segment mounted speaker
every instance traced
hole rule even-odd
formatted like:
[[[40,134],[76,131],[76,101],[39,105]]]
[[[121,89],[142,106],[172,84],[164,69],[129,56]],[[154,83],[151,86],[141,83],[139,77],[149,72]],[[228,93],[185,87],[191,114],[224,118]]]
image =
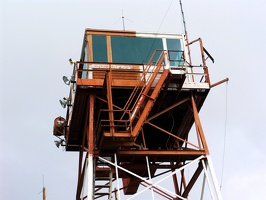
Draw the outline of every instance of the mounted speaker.
[[[60,117],[55,118],[54,122],[53,131],[53,135],[56,136],[61,136],[65,135],[65,119],[63,117],[59,116]]]

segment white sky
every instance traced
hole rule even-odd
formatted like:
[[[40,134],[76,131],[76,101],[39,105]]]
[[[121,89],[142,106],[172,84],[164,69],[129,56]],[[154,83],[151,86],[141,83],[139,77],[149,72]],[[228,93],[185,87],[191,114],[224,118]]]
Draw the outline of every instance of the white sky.
[[[122,29],[121,15],[123,10],[125,17],[126,29],[139,31],[183,33],[180,9],[178,0],[136,0],[132,1],[118,0],[79,0],[73,1],[67,0],[47,1],[35,0],[1,0],[0,5],[0,56],[1,94],[0,107],[0,199],[14,200],[19,199],[27,199],[34,200],[42,199],[41,191],[43,185],[42,176],[44,176],[48,200],[71,200],[75,199],[77,176],[78,153],[65,152],[55,147],[52,132],[54,118],[60,115],[64,116],[66,111],[60,105],[58,100],[68,94],[68,87],[63,84],[62,75],[70,75],[72,69],[68,62],[68,58],[79,59],[84,31],[87,28]],[[212,89],[200,113],[203,126],[211,153],[219,183],[220,183],[223,170],[222,194],[225,200],[240,199],[244,200],[255,199],[264,199],[266,195],[266,167],[265,100],[264,77],[266,73],[265,67],[266,25],[266,2],[262,0],[213,1],[209,0],[196,1],[190,0],[183,0],[186,22],[190,40],[202,37],[206,48],[215,59],[215,64],[209,63],[210,78],[213,83],[229,76],[230,80],[226,90],[226,83]],[[224,139],[226,133],[224,169],[222,162]],[[227,124],[225,132],[226,106],[227,95]],[[166,16],[165,15],[171,3],[171,6]]]

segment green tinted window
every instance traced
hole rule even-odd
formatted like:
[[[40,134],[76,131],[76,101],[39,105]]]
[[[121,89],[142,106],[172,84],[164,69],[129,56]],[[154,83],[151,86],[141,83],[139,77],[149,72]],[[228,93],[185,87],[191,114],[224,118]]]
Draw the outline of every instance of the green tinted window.
[[[112,61],[115,63],[135,63],[144,64],[148,63],[149,60],[151,56],[156,49],[158,50],[162,50],[163,48],[162,39],[160,38],[146,38],[130,37],[112,36],[111,38],[112,54]],[[158,56],[157,57],[153,59],[157,60]]]
[[[166,39],[167,47],[169,53],[170,65],[173,66],[178,66],[183,65],[182,49],[181,46],[180,39]]]
[[[92,38],[92,44],[93,62],[106,62],[108,61],[107,54],[107,49],[106,36],[98,35],[93,35]]]

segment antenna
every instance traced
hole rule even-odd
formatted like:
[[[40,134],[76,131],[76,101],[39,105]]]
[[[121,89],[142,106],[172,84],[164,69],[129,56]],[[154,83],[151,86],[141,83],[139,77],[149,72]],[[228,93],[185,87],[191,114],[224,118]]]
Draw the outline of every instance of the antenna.
[[[47,188],[43,187],[43,200],[46,200],[46,189]]]
[[[125,24],[124,19],[123,8],[122,10],[122,16],[123,28],[124,32],[125,30]]]
[[[125,19],[133,23],[134,22],[124,16],[123,9],[122,10],[122,19],[123,31],[125,31]],[[121,19],[117,20],[114,24],[115,24],[119,22],[120,22]]]
[[[42,190],[43,194],[43,200],[46,200],[46,188],[44,186],[44,174],[42,178],[43,178],[43,192]]]
[[[182,17],[184,29],[185,34],[185,38],[187,46],[189,59],[189,64],[192,65],[192,62],[190,52],[190,48],[188,44],[189,44],[188,35],[187,31],[186,26],[185,18],[183,9],[182,2],[183,1],[179,0],[180,4],[180,6]]]
[[[180,1],[180,5],[182,17],[184,29],[185,34],[187,34],[186,24],[183,10],[182,1],[180,0],[179,3]]]

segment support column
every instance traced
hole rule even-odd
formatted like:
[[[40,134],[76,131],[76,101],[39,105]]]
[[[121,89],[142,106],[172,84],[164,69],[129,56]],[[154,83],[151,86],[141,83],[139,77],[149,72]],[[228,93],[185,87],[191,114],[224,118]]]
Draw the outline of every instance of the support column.
[[[194,97],[195,96],[191,95],[191,99],[193,111],[194,118],[196,130],[197,133],[199,134],[203,148],[204,152],[205,150],[206,155],[209,155],[209,152],[207,144],[203,130],[200,120],[197,108]]]
[[[207,163],[209,167],[210,172],[212,179],[212,180],[216,194],[218,200],[222,200],[221,190],[220,192],[217,179],[214,169],[210,155],[205,156],[207,157]]]
[[[94,114],[94,102],[95,98],[94,94],[90,94],[89,97],[89,104],[88,102],[89,110],[89,115],[87,123],[87,137],[88,153],[87,162],[88,160],[87,173],[88,183],[87,188],[88,186],[88,192],[87,199],[89,200],[93,200],[94,198],[94,156]]]
[[[107,94],[108,106],[109,114],[110,128],[110,132],[113,138],[114,136],[114,117],[113,108],[112,91],[112,72],[111,70],[106,73],[106,78]]]
[[[46,200],[46,189],[47,188],[43,187],[43,200]]]

